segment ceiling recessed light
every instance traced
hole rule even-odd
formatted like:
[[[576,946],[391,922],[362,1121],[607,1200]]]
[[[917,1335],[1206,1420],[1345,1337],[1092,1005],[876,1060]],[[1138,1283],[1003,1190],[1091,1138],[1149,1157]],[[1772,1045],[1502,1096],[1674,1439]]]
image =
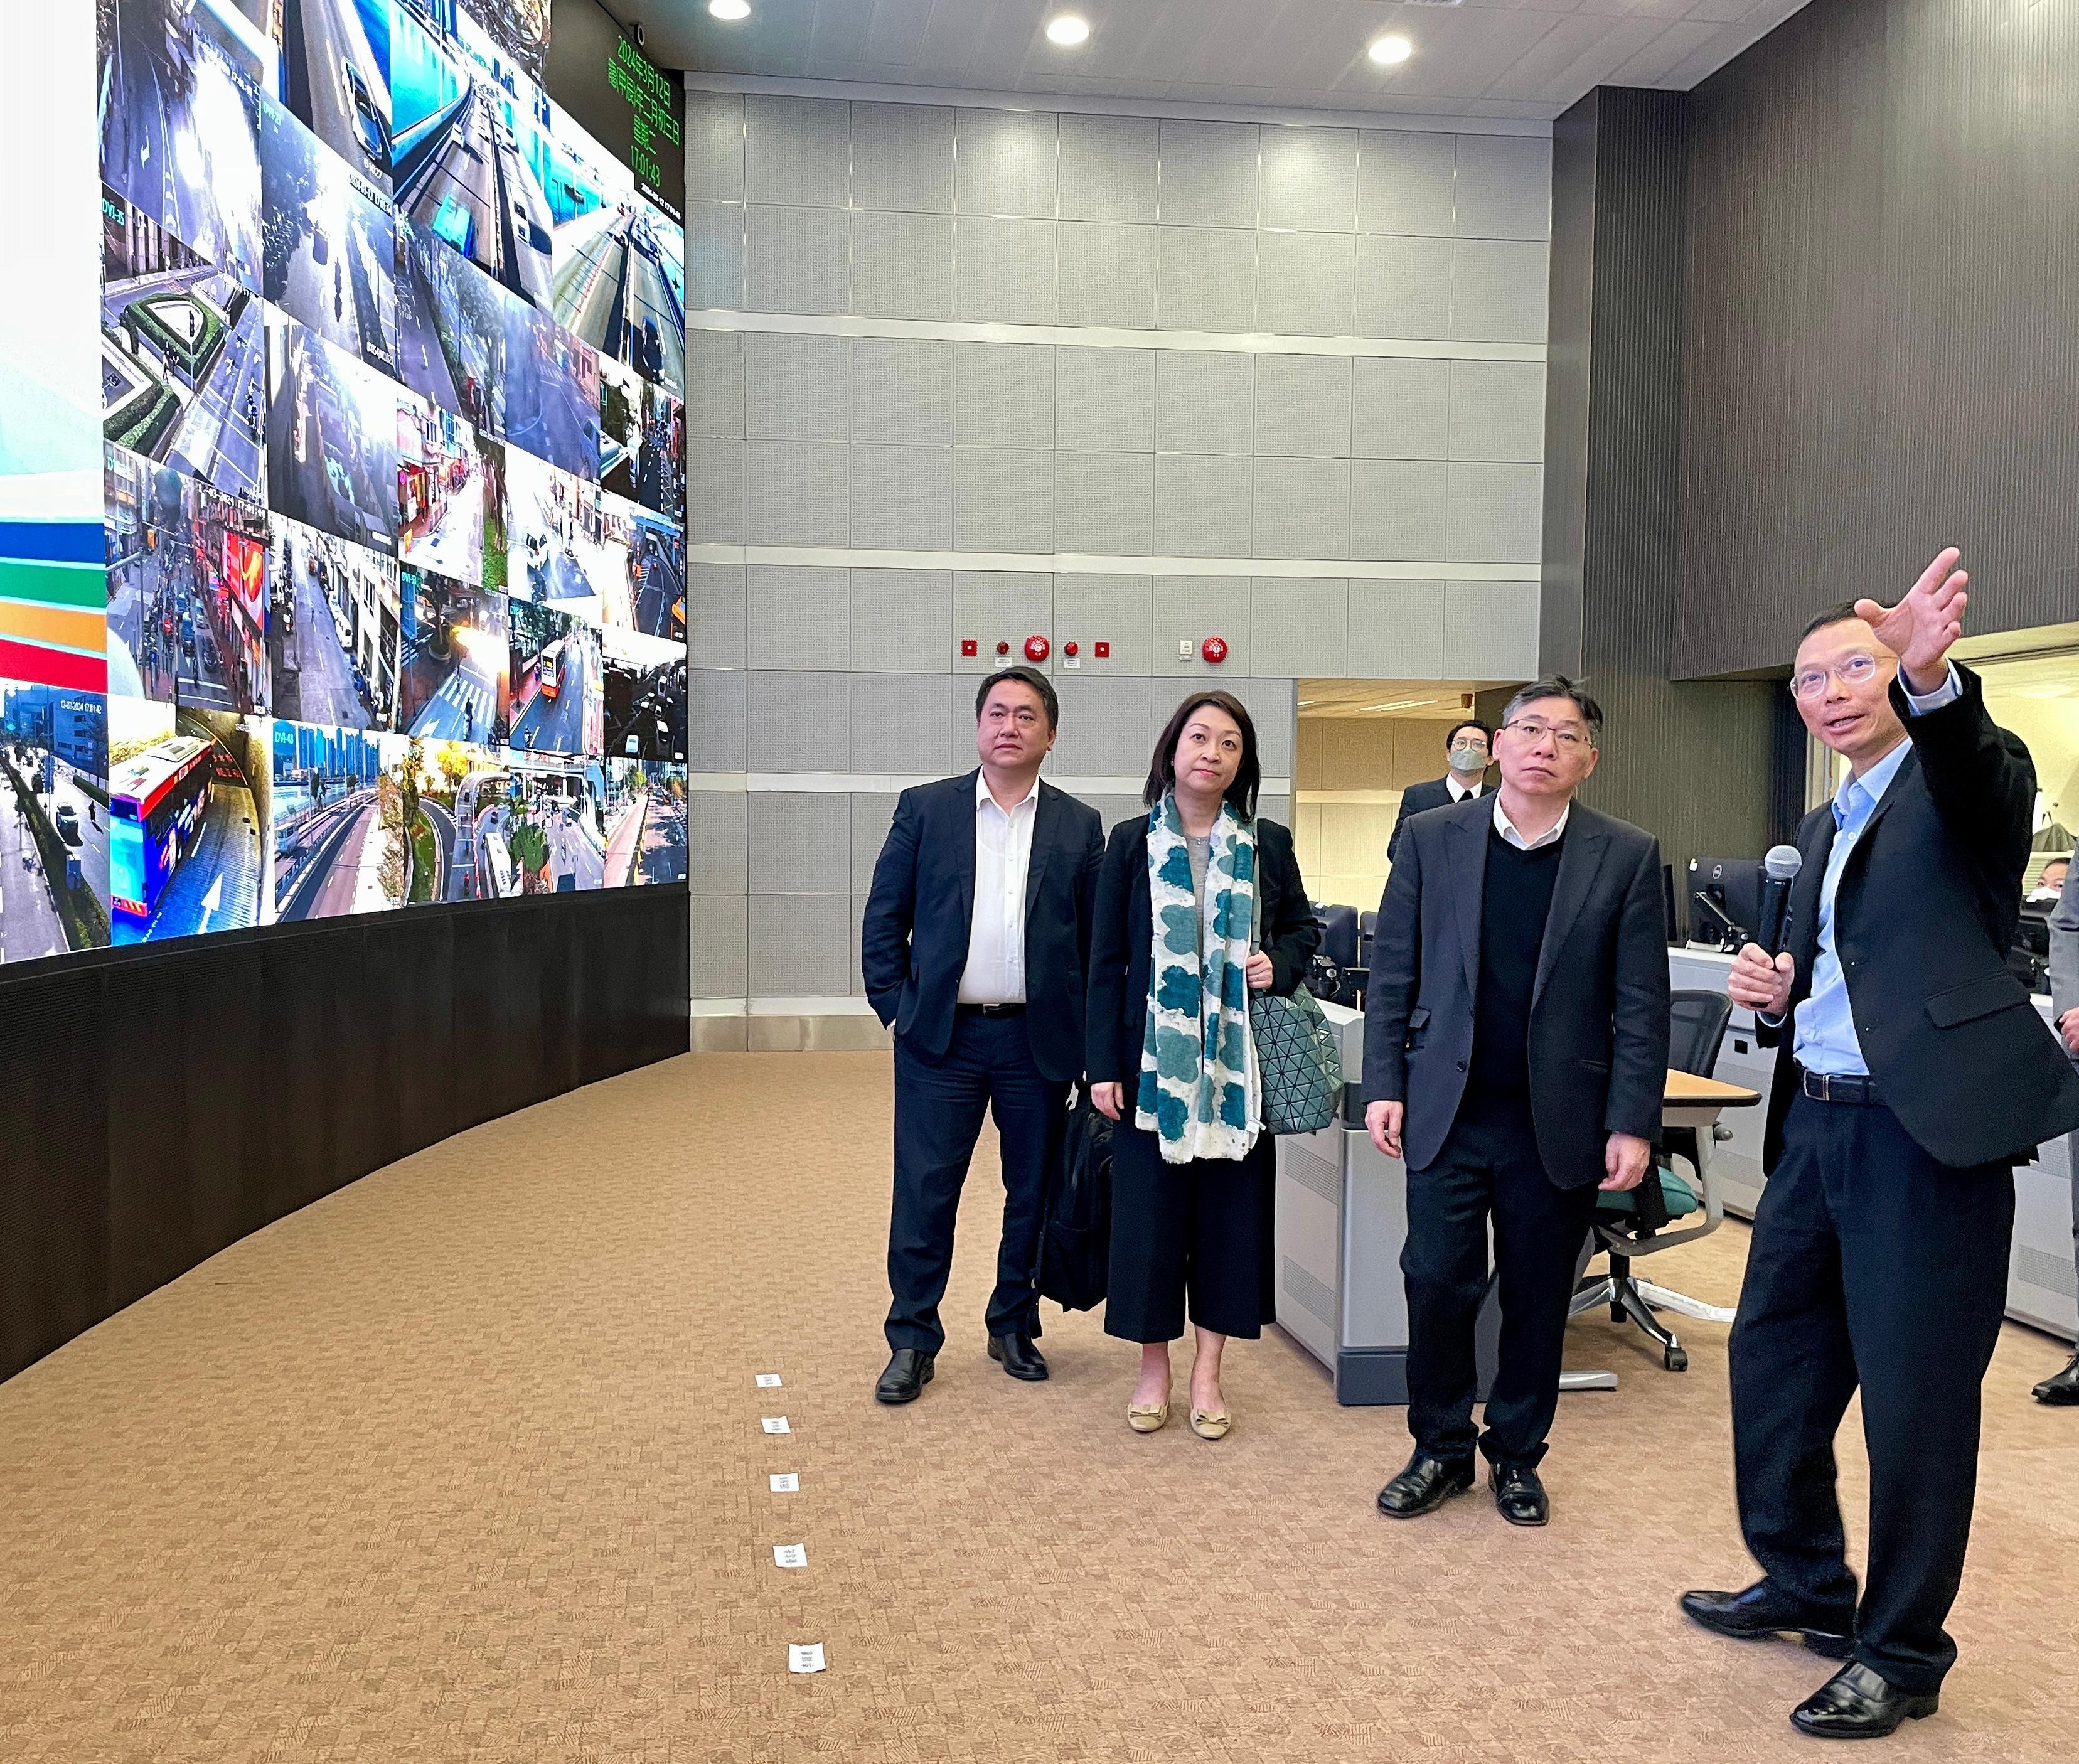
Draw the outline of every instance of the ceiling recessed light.
[[[747,0],[709,0],[708,10],[713,17],[724,22],[738,22],[747,17],[751,9]]]
[[[1384,65],[1396,65],[1408,61],[1413,52],[1413,46],[1407,36],[1398,35],[1387,35],[1376,39],[1370,44],[1368,52],[1372,61]]]
[[[1048,21],[1044,32],[1050,41],[1059,46],[1071,47],[1085,43],[1090,33],[1090,27],[1086,19],[1077,15],[1063,14]]]

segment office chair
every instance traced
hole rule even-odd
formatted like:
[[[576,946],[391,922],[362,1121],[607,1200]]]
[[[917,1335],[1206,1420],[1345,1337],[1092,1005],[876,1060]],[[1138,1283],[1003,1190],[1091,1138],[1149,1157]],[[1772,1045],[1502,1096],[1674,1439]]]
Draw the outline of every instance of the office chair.
[[[1717,1228],[1723,1217],[1721,1200],[1694,1128],[1672,1128],[1654,1171],[1658,1185],[1647,1183],[1629,1193],[1600,1194],[1582,1258],[1569,1315],[1579,1315],[1607,1303],[1613,1322],[1629,1319],[1661,1346],[1667,1370],[1687,1370],[1688,1352],[1654,1314],[1665,1309],[1704,1320],[1730,1323],[1735,1314],[1633,1277],[1632,1261],[1699,1238]],[[1671,996],[1670,1064],[1675,1069],[1705,1076],[1712,1074],[1731,1014],[1731,1001],[1722,993],[1704,990],[1676,990]],[[1591,1257],[1599,1252],[1608,1254],[1608,1274],[1580,1279]],[[1670,1230],[1674,1222],[1701,1212],[1700,1223]],[[1718,1137],[1730,1137],[1730,1130],[1718,1125],[1709,1130]],[[1688,1166],[1686,1177],[1675,1168],[1678,1161]]]
[[[1345,972],[1359,966],[1357,909],[1348,905],[1317,902],[1313,905],[1314,915],[1323,932],[1320,952]],[[1354,977],[1345,977],[1330,997],[1334,1002],[1354,1006],[1359,989]]]
[[[1358,944],[1359,965],[1369,971],[1371,950],[1375,934],[1378,915],[1375,911],[1367,910],[1360,913],[1358,921],[1359,938]]]

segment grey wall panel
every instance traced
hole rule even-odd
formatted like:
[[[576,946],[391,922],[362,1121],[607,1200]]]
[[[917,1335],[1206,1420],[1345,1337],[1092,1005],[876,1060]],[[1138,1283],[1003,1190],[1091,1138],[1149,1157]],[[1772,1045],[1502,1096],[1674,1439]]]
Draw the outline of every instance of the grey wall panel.
[[[1361,133],[1357,226],[1362,232],[1383,234],[1449,236],[1454,229],[1454,140],[1450,134],[1420,131],[1366,130]]]
[[[1107,837],[1114,827],[1129,821],[1140,821],[1145,818],[1148,810],[1136,795],[1086,794],[1080,799],[1099,813]]]
[[[1244,332],[1254,329],[1257,234],[1242,230],[1182,228],[1165,225],[1159,229],[1157,322],[1159,328]]]
[[[1461,237],[1543,240],[1550,236],[1550,199],[1552,152],[1549,136],[1467,135],[1456,136],[1454,231]]]
[[[851,680],[851,769],[856,773],[942,774],[948,768],[950,713],[956,698],[965,696],[949,675],[930,675],[860,674]]]
[[[1136,776],[1145,773],[1151,746],[1151,682],[1144,677],[1089,677],[1072,675],[1058,677],[1056,683],[1062,708],[1059,735],[1049,766],[1062,776]]]
[[[1258,131],[1254,124],[1163,119],[1160,124],[1160,217],[1165,225],[1252,228],[1257,224],[1258,171]]]
[[[684,403],[684,419],[688,434],[742,440],[746,434],[746,374],[743,336],[738,333],[691,330],[685,337],[685,369],[688,395]]]
[[[851,545],[855,547],[948,550],[952,543],[952,449],[935,447],[890,447],[858,444],[852,448]]]
[[[848,543],[851,529],[850,493],[850,449],[841,442],[768,441],[750,444],[746,543],[772,545],[841,546]]]
[[[959,550],[1043,554],[1054,551],[1054,454],[1050,450],[1027,449],[958,449],[952,458],[953,547]]]
[[[748,976],[747,947],[748,902],[741,894],[731,897],[697,897],[691,901],[691,989],[693,997],[742,998],[747,995]]]
[[[1052,112],[963,109],[959,114],[956,193],[961,214],[1052,218],[1056,215],[1056,117]]]
[[[1345,459],[1302,459],[1264,458],[1255,461],[1253,555],[1266,558],[1341,559],[1349,557],[1351,527],[1350,462]]]
[[[690,203],[686,219],[686,265],[688,304],[694,309],[740,309],[744,306],[746,210],[741,203]]]
[[[851,572],[851,664],[855,671],[895,673],[934,673],[945,671],[951,637],[951,572],[944,571],[859,568]]]
[[[954,345],[953,382],[954,408],[953,439],[960,445],[1027,447],[1051,446],[1055,433],[1055,352],[1051,345],[965,343]]]
[[[1159,128],[1155,119],[1064,114],[1060,118],[1058,176],[1060,212],[1063,219],[1097,221],[1150,223],[1156,219]]]
[[[694,670],[743,667],[747,654],[745,572],[743,566],[696,563],[688,568],[689,662]]]
[[[688,675],[688,768],[694,772],[739,772],[747,768],[747,675],[739,671],[693,671]]]
[[[1355,461],[1351,465],[1351,556],[1380,561],[1443,561],[1446,552],[1448,468],[1441,461]]]
[[[691,436],[687,440],[687,516],[688,543],[744,543],[746,443]]]
[[[1056,350],[1056,445],[1062,448],[1151,452],[1153,445],[1156,352],[1148,349],[1065,347]]]
[[[1156,447],[1162,452],[1247,454],[1252,450],[1253,388],[1257,359],[1253,354],[1239,352],[1169,350],[1157,351]]]
[[[1445,587],[1441,581],[1352,579],[1348,585],[1348,673],[1353,677],[1423,679],[1443,676]]]
[[[742,202],[744,186],[743,148],[744,103],[742,94],[689,91],[685,94],[686,193],[689,201]]]
[[[1053,625],[1062,645],[1076,641],[1080,650],[1081,671],[1094,678],[1113,675],[1146,675],[1151,671],[1152,596],[1151,579],[1148,575],[1060,572],[1053,579]],[[1098,640],[1109,644],[1110,656],[1100,658],[1094,652]],[[1062,657],[1056,672],[1068,672],[1068,658]]]
[[[897,795],[855,792],[849,794],[850,813],[851,891],[855,897],[864,897],[871,892],[873,873],[890,828],[897,799]]]
[[[1006,219],[961,214],[956,227],[956,316],[961,320],[1040,324],[1052,324],[1055,320],[1056,260],[1055,224],[1050,220]]]
[[[1468,240],[1456,240],[1453,251],[1451,336],[1460,341],[1543,342],[1546,328],[1548,249],[1542,242]]]
[[[1252,672],[1277,675],[1336,676],[1345,673],[1348,652],[1348,585],[1344,580],[1257,577],[1251,582]]]
[[[853,665],[850,652],[850,571],[845,568],[753,566],[746,570],[747,666],[755,670],[844,671]]]
[[[1528,462],[1542,459],[1545,420],[1545,363],[1461,361],[1449,363],[1449,456],[1455,460]]]
[[[851,897],[847,895],[801,895],[765,897],[753,894],[749,901],[749,995],[755,997],[846,997],[851,992]]]
[[[851,311],[865,316],[944,321],[953,317],[953,222],[951,217],[906,213],[861,212],[853,216]]]
[[[1260,129],[1261,168],[1260,227],[1348,233],[1354,230],[1357,203],[1357,138],[1355,130],[1320,126],[1295,127],[1265,125]]]
[[[762,773],[789,772],[842,773],[849,771],[849,675],[807,672],[752,672],[742,676],[748,683],[747,704],[749,732],[747,771]]]
[[[1256,329],[1274,333],[1299,336],[1348,336],[1354,333],[1354,267],[1356,242],[1351,235],[1265,232],[1258,235],[1258,284]]]
[[[949,214],[953,205],[954,111],[947,107],[856,102],[851,105],[851,199],[859,208]]]
[[[1350,358],[1334,356],[1268,353],[1256,363],[1253,449],[1257,454],[1303,457],[1343,457],[1350,454],[1353,366]]]
[[[1445,583],[1444,670],[1446,677],[1516,682],[1536,677],[1538,672],[1537,616],[1539,596],[1536,583],[1481,583],[1454,581]]]
[[[1242,557],[1250,555],[1253,503],[1253,461],[1223,456],[1157,455],[1155,462],[1157,554],[1175,557]]]
[[[1441,459],[1448,456],[1449,446],[1449,363],[1441,360],[1391,357],[1360,357],[1352,361],[1353,453],[1353,457],[1402,459]],[[1540,406],[1541,409],[1541,364],[1529,364],[1541,377]]]
[[[1157,575],[1152,579],[1152,671],[1158,678],[1169,676],[1224,682],[1245,675],[1252,667],[1249,579],[1231,576]],[[1229,647],[1226,660],[1212,665],[1202,659],[1203,641],[1213,635],[1223,637]],[[1164,704],[1158,692],[1159,714],[1165,717],[1176,702],[1173,696]],[[1189,643],[1189,654],[1180,653],[1181,646]]]
[[[1294,680],[1288,679],[1257,676],[1233,683],[1229,688],[1249,711],[1257,731],[1261,767],[1265,777],[1290,776],[1292,770],[1293,729],[1296,701]]]
[[[1158,229],[1152,226],[1064,222],[1058,228],[1057,320],[1060,324],[1150,329],[1155,323]]]
[[[751,440],[847,441],[851,435],[848,352],[851,346],[844,338],[753,332],[743,337],[747,383],[747,433]]]
[[[688,878],[691,892],[696,895],[741,895],[747,892],[748,875],[747,796],[741,792],[696,790],[688,793],[687,806]]]
[[[863,997],[864,993],[862,958],[863,919],[868,901],[865,897],[854,896],[850,901],[847,924],[848,941],[847,974],[850,995],[855,997]]]
[[[1021,665],[1037,665],[1046,673],[1054,671],[1054,657],[1039,665],[1026,663],[1022,646],[1031,635],[1044,636],[1052,644],[1052,578],[1050,573],[956,571],[953,573],[952,668],[956,674],[974,675],[994,671],[998,663],[994,646],[1000,641],[1010,643],[1009,659]],[[977,642],[978,654],[972,658],[958,654],[960,642],[968,638]]]
[[[850,276],[850,215],[839,211],[753,205],[748,211],[745,306],[753,311],[815,316],[842,314],[848,309]]]
[[[852,438],[859,441],[949,445],[953,441],[953,344],[927,340],[860,338],[851,345]]]
[[[751,93],[745,97],[745,191],[749,202],[843,208],[848,202],[850,154],[850,107],[843,102]]]
[[[1358,335],[1396,339],[1442,339],[1452,334],[1452,241],[1442,239],[1365,235],[1357,241],[1356,308]]]
[[[1153,458],[1147,453],[1060,452],[1055,458],[1054,550],[1063,553],[1106,556],[1140,556],[1152,552],[1153,529]]]
[[[1539,562],[1542,509],[1541,468],[1534,465],[1454,462],[1448,466],[1446,557],[1451,562],[1536,563]]]

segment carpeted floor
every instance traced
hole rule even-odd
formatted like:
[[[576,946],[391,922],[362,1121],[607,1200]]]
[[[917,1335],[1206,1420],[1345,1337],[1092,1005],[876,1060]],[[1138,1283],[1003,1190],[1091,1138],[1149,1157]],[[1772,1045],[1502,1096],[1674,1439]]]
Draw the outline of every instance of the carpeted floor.
[[[986,1149],[970,1185],[937,1381],[911,1409],[878,1408],[889,1106],[884,1056],[687,1057],[500,1121],[381,1173],[245,1241],[2,1386],[0,1400],[0,1759],[92,1764],[106,1760],[1768,1760],[1811,1755],[1784,1716],[1830,1669],[1801,1649],[1717,1641],[1678,1619],[1677,1591],[1746,1578],[1732,1508],[1722,1327],[1689,1325],[1692,1370],[1667,1375],[1635,1332],[1577,1323],[1569,1360],[1621,1370],[1621,1391],[1564,1398],[1547,1471],[1556,1511],[1546,1532],[1511,1530],[1480,1495],[1411,1526],[1378,1516],[1373,1495],[1408,1449],[1399,1411],[1338,1409],[1320,1369],[1277,1333],[1230,1351],[1231,1438],[1130,1435],[1123,1419],[1135,1356],[1087,1317],[1047,1314],[1050,1384],[1018,1385],[985,1360],[981,1324],[1000,1192]],[[1940,1713],[1889,1743],[1897,1759],[2067,1760],[2079,1754],[2079,1414],[2039,1410],[2027,1387],[2063,1361],[2060,1344],[2010,1327],[1989,1377],[1977,1535],[1953,1628],[1963,1651]],[[1746,1237],[1737,1225],[1667,1259],[1666,1283],[1730,1303]],[[1843,1468],[1851,1534],[1859,1534],[1864,1484],[1851,1415]],[[790,1677],[786,1649],[822,1642],[828,1671]],[[775,1567],[780,1543],[805,1545],[805,1569]],[[801,1492],[770,1494],[768,1473],[792,1470]]]

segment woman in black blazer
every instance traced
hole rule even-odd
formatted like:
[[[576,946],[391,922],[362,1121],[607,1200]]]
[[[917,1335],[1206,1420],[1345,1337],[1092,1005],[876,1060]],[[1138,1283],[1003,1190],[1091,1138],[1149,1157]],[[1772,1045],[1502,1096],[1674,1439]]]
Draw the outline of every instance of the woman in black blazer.
[[[1189,849],[1191,889],[1203,910],[1211,849],[1228,830],[1253,842],[1256,943],[1244,968],[1248,991],[1289,995],[1304,977],[1320,938],[1286,828],[1255,816],[1261,769],[1249,711],[1230,694],[1210,690],[1186,698],[1158,739],[1144,796],[1152,812],[1112,829],[1101,872],[1093,918],[1086,1062],[1093,1105],[1116,1122],[1112,1138],[1112,1230],[1106,1332],[1143,1344],[1140,1378],[1127,1410],[1136,1432],[1153,1432],[1169,1419],[1169,1343],[1182,1335],[1187,1313],[1197,1335],[1190,1382],[1191,1426],[1203,1439],[1219,1439],[1232,1424],[1220,1389],[1220,1356],[1229,1336],[1255,1339],[1274,1314],[1273,1248],[1274,1139],[1260,1128],[1245,1148],[1230,1135],[1231,1155],[1176,1160],[1182,1149],[1140,1121],[1157,1080],[1142,1081],[1154,945],[1149,850],[1152,826],[1162,826],[1161,850]],[[1197,930],[1203,959],[1206,924],[1202,918]],[[1165,883],[1165,900],[1181,891]]]

